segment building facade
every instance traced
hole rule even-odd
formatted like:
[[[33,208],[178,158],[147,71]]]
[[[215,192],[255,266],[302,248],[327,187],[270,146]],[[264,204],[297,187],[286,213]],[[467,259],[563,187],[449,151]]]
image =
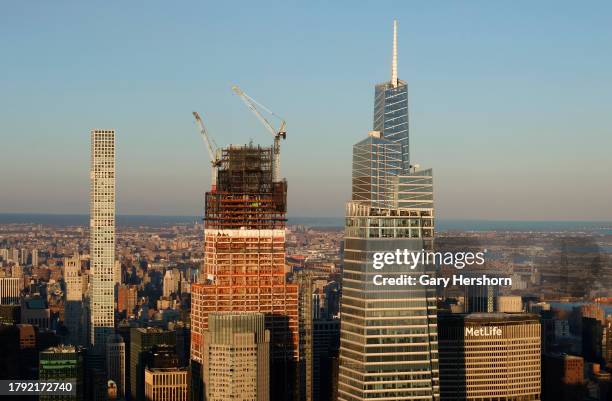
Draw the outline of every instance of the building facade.
[[[205,394],[205,400],[210,401],[238,400],[265,401],[270,400],[270,332],[265,329],[265,316],[260,313],[210,313],[209,318],[209,326],[204,339],[203,370]]]
[[[272,378],[274,378],[272,400],[291,399],[297,390],[298,330],[298,285],[288,283],[285,274],[286,181],[273,181],[273,148],[250,145],[232,146],[222,149],[216,184],[211,191],[206,193],[205,220],[205,249],[204,272],[200,275],[199,282],[192,286],[191,332],[191,347],[193,387],[197,391],[201,388],[204,338],[208,325],[208,314],[215,312],[256,312],[265,314],[265,324],[271,335]]]
[[[74,345],[86,345],[85,339],[86,335],[84,328],[86,327],[83,320],[83,277],[81,274],[81,265],[79,256],[71,258],[64,258],[63,278],[65,283],[65,296],[64,319],[64,324],[68,331],[68,341]]]
[[[126,395],[126,351],[124,339],[119,335],[112,335],[107,339],[106,346],[106,369],[108,380],[112,380],[116,385],[118,396],[123,397]]]
[[[94,353],[104,355],[105,349],[105,341],[114,332],[115,240],[115,130],[91,130],[90,202],[90,246],[92,281],[90,324],[90,343]]]
[[[176,332],[154,327],[148,327],[146,328],[131,328],[130,333],[130,386],[131,400],[140,401],[144,399],[144,374],[146,367],[147,353],[156,346],[163,345],[176,346]]]
[[[22,278],[14,278],[2,277],[0,280],[0,305],[11,305],[18,304],[23,280]]]
[[[400,144],[401,163],[404,170],[408,171],[410,167],[409,142],[409,124],[408,101],[408,86],[405,81],[398,79],[397,70],[397,59],[398,55],[397,48],[397,21],[394,22],[392,62],[391,80],[375,86],[375,96],[373,126],[373,130],[381,133],[383,137]]]
[[[56,401],[71,400],[84,401],[84,357],[82,349],[72,346],[59,346],[49,348],[41,352],[39,358],[39,377],[40,381],[45,381],[54,380],[62,382],[70,381],[75,388],[74,393],[63,395],[40,395],[40,401]]]
[[[481,313],[440,315],[438,327],[439,338],[440,374],[441,400],[508,401],[541,401],[541,328],[538,316],[529,314]]]
[[[439,400],[439,383],[435,289],[417,284],[408,286],[378,286],[374,281],[376,275],[379,279],[392,278],[401,275],[415,276],[425,274],[434,275],[433,266],[419,264],[411,270],[400,264],[387,264],[382,271],[373,267],[373,254],[383,252],[394,252],[398,249],[416,252],[432,250],[434,233],[433,178],[431,170],[418,170],[410,165],[408,143],[408,113],[407,84],[397,78],[397,26],[394,22],[394,44],[391,81],[375,86],[374,131],[353,147],[352,188],[352,199],[347,205],[344,250],[344,265],[342,285],[338,399],[343,401],[412,399],[417,400]]]
[[[144,372],[144,383],[145,399],[148,401],[188,401],[188,372],[187,368],[177,368],[146,368]]]

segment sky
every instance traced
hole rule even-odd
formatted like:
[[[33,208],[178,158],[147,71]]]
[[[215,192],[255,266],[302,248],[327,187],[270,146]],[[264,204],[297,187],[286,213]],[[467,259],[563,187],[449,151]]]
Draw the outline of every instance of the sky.
[[[448,219],[535,220],[612,220],[612,2],[527,1],[501,2],[336,1],[282,2],[133,1],[88,2],[82,1],[3,1],[0,18],[0,213],[88,213],[89,131],[93,128],[114,128],[117,132],[117,210],[119,214],[203,215],[203,194],[210,186],[209,157],[190,112],[199,111],[217,144],[272,143],[272,137],[230,89],[234,84],[287,120],[287,140],[282,143],[281,172],[288,179],[289,216],[342,216],[350,191],[352,145],[365,137],[372,126],[374,84],[390,79],[393,18],[398,20],[399,77],[409,83],[411,161],[434,170],[436,217]]]

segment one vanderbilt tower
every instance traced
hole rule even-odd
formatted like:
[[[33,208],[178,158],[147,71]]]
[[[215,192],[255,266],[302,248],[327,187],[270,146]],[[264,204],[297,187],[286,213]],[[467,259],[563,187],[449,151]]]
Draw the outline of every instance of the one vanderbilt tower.
[[[410,166],[409,147],[409,124],[408,101],[408,87],[406,82],[398,78],[397,25],[397,21],[394,21],[393,30],[393,42],[391,68],[391,80],[375,86],[375,97],[373,130],[381,132],[384,137],[401,145],[401,150],[402,168],[407,172]]]
[[[352,180],[352,199],[347,203],[346,214],[344,265],[341,307],[341,336],[338,399],[345,401],[372,400],[439,400],[439,378],[435,288],[418,285],[374,285],[374,275],[391,278],[405,274],[419,276],[429,272],[429,267],[420,265],[412,270],[405,265],[387,264],[381,269],[373,269],[373,254],[379,252],[413,251],[432,250],[434,233],[433,185],[432,170],[420,170],[408,162],[408,119],[406,83],[397,78],[397,24],[394,23],[393,57],[391,82],[376,86],[375,129],[353,147]]]

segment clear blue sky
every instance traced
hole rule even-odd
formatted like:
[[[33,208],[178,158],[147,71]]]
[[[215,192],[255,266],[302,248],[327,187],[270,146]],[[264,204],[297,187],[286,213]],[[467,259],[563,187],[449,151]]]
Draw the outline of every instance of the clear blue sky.
[[[288,139],[283,143],[282,170],[289,182],[289,213],[294,216],[341,216],[350,193],[351,146],[371,130],[374,83],[389,80],[392,18],[399,20],[399,77],[409,82],[412,158],[422,166],[434,168],[438,217],[445,218],[525,219],[612,219],[612,2],[519,1],[515,2],[355,2],[243,2],[163,1],[122,2],[4,1],[0,14],[1,59],[0,64],[0,212],[88,213],[89,130],[97,126],[117,129],[118,212],[125,214],[202,214],[203,193],[210,184],[208,158],[190,113],[199,110],[218,144],[245,143],[251,139],[270,144],[272,139],[229,88],[235,83],[288,120]]]

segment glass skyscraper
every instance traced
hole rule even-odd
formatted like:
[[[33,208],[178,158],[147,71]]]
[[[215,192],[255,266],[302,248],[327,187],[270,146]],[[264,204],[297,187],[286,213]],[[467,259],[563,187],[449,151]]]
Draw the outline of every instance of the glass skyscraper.
[[[397,22],[394,20],[393,50],[391,80],[387,82],[379,84],[375,86],[375,98],[374,109],[373,130],[380,132],[383,137],[401,145],[402,165],[403,169],[407,172],[410,166],[409,143],[409,124],[408,101],[408,87],[406,82],[397,78]]]
[[[383,111],[382,122],[374,122],[383,125],[382,129],[370,132],[368,137],[353,146],[352,200],[347,203],[341,312],[341,334],[338,399],[345,401],[378,400],[439,400],[439,381],[436,303],[435,288],[418,285],[374,285],[373,276],[396,277],[400,275],[419,276],[423,274],[433,274],[431,266],[419,265],[412,270],[403,265],[389,264],[379,270],[373,268],[373,254],[377,252],[395,252],[399,249],[417,252],[432,250],[434,233],[433,178],[431,170],[415,171],[408,163],[407,107],[402,110],[379,106],[378,99],[375,108],[375,119],[379,111]],[[390,85],[398,84],[394,50],[394,65]],[[390,122],[394,119],[406,121],[402,132]],[[390,97],[385,97],[383,101],[391,108]]]

